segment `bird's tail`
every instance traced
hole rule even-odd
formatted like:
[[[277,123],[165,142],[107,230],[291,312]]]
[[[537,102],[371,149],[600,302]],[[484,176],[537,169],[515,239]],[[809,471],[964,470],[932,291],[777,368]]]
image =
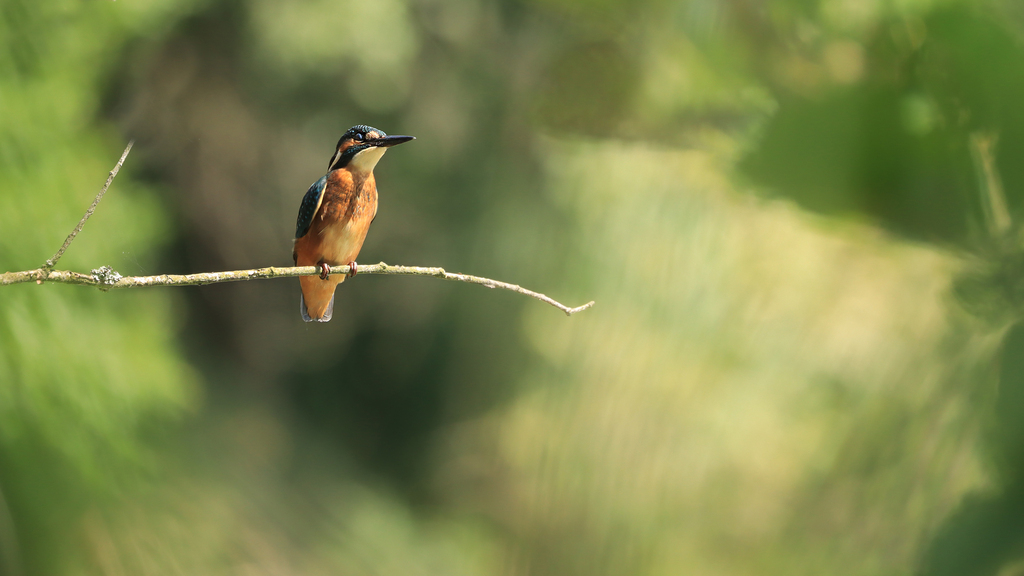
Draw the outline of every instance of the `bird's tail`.
[[[333,309],[335,298],[333,294],[330,300],[325,311],[321,317],[315,319],[311,317],[307,308],[303,295],[300,292],[300,310],[302,317],[305,322],[311,322],[315,321],[320,322],[326,322],[330,321],[333,315]]]
[[[315,276],[308,276],[300,277],[301,292],[300,297],[300,311],[304,322],[326,322],[332,319],[336,286],[344,280],[344,275],[333,275],[327,280],[322,280]]]

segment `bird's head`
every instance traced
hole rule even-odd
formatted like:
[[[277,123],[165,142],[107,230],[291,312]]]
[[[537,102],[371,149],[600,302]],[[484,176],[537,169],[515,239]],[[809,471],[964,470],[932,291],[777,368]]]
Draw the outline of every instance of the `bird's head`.
[[[330,161],[328,172],[341,168],[347,168],[352,171],[366,173],[371,172],[386,150],[392,146],[413,140],[412,136],[388,135],[382,131],[365,125],[357,125],[347,130],[338,142],[336,150]]]

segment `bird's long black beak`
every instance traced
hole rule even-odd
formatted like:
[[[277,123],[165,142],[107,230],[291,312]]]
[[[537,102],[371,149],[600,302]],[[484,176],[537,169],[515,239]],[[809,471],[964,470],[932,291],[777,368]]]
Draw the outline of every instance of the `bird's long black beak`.
[[[375,139],[372,143],[376,146],[381,147],[390,147],[416,139],[412,136],[402,135],[390,135],[382,138]]]

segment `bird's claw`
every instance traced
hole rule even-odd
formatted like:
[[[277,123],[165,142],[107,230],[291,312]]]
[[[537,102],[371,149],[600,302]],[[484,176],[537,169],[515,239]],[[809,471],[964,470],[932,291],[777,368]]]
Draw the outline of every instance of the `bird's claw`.
[[[327,281],[331,271],[330,265],[325,262],[320,262],[319,265],[320,269],[320,273],[319,277],[323,280]]]
[[[358,269],[357,268],[357,264],[354,260],[348,263],[349,269],[349,276],[353,277],[358,274],[357,273]]]

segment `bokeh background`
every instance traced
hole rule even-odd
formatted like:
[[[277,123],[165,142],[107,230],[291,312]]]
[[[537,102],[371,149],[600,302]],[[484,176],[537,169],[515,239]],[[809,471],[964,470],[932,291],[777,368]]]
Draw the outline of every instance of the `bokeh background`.
[[[0,572],[3,576],[208,574],[479,575],[1024,575],[1024,291],[1024,4],[1005,0],[0,0],[0,270],[35,269],[51,256],[85,209],[129,138],[137,142],[117,181],[59,266],[84,272],[108,264],[123,274],[185,273],[289,264],[295,213],[306,187],[323,174],[339,134],[357,122],[419,139],[388,154],[377,168],[381,208],[359,260],[443,267],[520,283],[574,305],[594,299],[597,307],[573,317],[521,296],[424,278],[361,276],[341,286],[332,323],[301,323],[295,279],[103,293],[78,286],[25,284],[0,288]]]

